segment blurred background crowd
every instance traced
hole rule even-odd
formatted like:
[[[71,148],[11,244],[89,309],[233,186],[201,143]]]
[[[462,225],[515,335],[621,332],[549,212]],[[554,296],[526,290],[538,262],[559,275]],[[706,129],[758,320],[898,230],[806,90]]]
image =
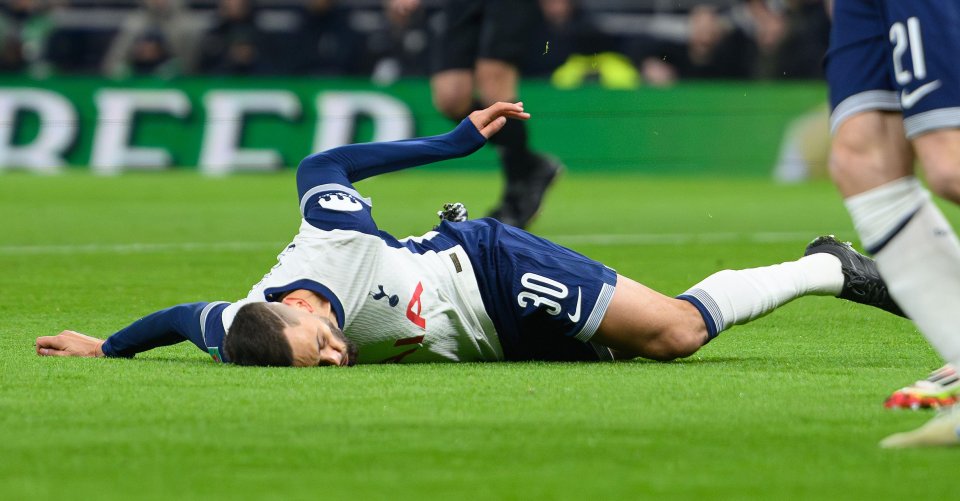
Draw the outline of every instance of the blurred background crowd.
[[[431,41],[444,22],[439,0],[422,0],[420,9],[410,15],[398,15],[386,6],[387,0],[5,0],[0,9],[0,74],[14,74],[40,78],[63,74],[104,75],[117,79],[140,74],[166,78],[194,75],[315,75],[365,77],[385,85],[403,77],[429,75]],[[533,41],[522,74],[550,78],[559,87],[573,87],[592,80],[611,88],[628,88],[640,85],[667,85],[683,79],[815,79],[821,76],[821,60],[827,45],[829,21],[824,0],[539,0],[543,19],[530,29]]]

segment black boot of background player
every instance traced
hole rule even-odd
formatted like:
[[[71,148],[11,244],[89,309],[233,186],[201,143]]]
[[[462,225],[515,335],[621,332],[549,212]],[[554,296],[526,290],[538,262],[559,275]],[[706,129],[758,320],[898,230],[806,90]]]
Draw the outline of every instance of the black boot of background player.
[[[539,212],[546,192],[564,168],[563,164],[557,159],[552,156],[527,152],[518,158],[505,152],[501,157],[505,165],[507,173],[504,190],[499,206],[491,212],[490,216],[504,223],[520,228],[526,228]]]

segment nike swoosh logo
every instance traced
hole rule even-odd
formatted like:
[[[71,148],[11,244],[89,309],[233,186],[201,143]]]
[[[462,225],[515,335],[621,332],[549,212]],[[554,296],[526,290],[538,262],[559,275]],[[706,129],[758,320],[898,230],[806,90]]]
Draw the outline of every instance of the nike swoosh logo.
[[[578,287],[578,294],[577,298],[576,309],[574,313],[568,315],[571,321],[575,323],[579,321],[581,314],[581,289],[582,288]]]
[[[901,91],[901,105],[903,109],[910,109],[920,101],[924,97],[937,89],[942,85],[940,80],[936,80],[923,85],[922,85],[911,92],[905,89]]]

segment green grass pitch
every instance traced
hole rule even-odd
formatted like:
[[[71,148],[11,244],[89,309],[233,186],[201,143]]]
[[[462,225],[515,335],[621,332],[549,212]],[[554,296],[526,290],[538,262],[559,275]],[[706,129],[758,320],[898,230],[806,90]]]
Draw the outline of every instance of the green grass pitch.
[[[372,498],[627,499],[951,499],[957,492],[949,471],[959,458],[957,450],[887,451],[876,446],[885,435],[921,425],[931,414],[884,410],[881,403],[891,390],[922,376],[941,362],[908,322],[831,298],[804,298],[752,324],[727,331],[690,359],[671,363],[559,364],[535,363],[360,366],[348,369],[263,369],[222,366],[188,344],[156,350],[132,360],[50,359],[34,355],[33,338],[69,328],[101,337],[154,310],[179,302],[240,298],[271,265],[300,222],[292,174],[207,179],[191,173],[100,178],[85,174],[39,177],[7,173],[0,182],[0,499],[368,499]],[[676,294],[717,269],[758,266],[795,258],[810,238],[825,232],[852,239],[852,228],[834,188],[824,183],[785,187],[762,180],[659,179],[618,175],[569,174],[559,182],[534,230],[595,258],[667,294]],[[360,191],[372,198],[380,227],[400,237],[429,230],[442,201],[464,201],[477,217],[491,205],[499,186],[494,173],[447,173],[432,169],[390,175],[360,183]]]

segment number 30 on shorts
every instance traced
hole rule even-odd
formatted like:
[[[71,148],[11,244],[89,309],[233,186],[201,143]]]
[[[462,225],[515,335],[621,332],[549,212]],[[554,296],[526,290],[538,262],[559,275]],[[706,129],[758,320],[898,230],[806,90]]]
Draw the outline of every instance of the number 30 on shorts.
[[[562,311],[562,306],[556,301],[566,298],[569,292],[568,288],[563,284],[552,279],[533,273],[525,273],[521,278],[521,285],[526,289],[518,294],[517,299],[520,306],[525,307],[532,306],[536,308],[542,307],[547,313],[554,316],[559,315]]]

